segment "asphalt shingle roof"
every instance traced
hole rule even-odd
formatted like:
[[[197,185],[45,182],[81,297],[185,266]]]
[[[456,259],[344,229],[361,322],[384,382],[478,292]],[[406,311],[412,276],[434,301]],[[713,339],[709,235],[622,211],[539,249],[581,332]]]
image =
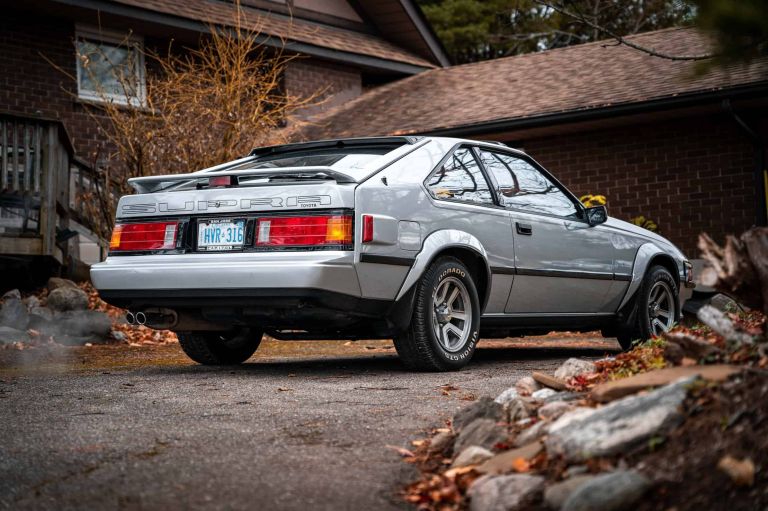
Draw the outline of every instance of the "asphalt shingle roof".
[[[334,27],[279,15],[242,6],[243,25],[259,31],[263,34],[335,50],[374,57],[434,69],[434,64],[377,36]],[[232,26],[236,7],[231,3],[214,0],[113,0],[117,3],[168,15],[225,26]]]
[[[446,128],[471,126],[494,122],[642,102],[747,85],[768,84],[768,59],[726,69],[714,69],[704,74],[695,74],[695,62],[662,59],[609,41],[605,41],[428,71],[375,89],[315,120],[315,124],[303,127],[298,136],[305,139],[420,133]],[[698,30],[677,28],[636,35],[629,38],[638,44],[674,55],[702,55],[711,51],[711,41]]]

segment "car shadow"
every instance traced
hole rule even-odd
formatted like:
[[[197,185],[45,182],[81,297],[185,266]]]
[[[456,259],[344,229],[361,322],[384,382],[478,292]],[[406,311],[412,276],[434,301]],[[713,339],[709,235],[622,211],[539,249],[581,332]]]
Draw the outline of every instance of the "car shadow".
[[[395,353],[379,353],[369,355],[347,356],[319,356],[303,358],[273,358],[253,359],[241,365],[229,367],[193,365],[146,368],[145,372],[160,374],[199,374],[203,373],[236,374],[251,373],[266,376],[292,374],[306,376],[334,376],[341,372],[353,374],[414,373],[403,365]],[[593,347],[569,348],[560,346],[550,347],[482,347],[477,350],[470,364],[462,371],[487,370],[504,366],[508,364],[521,363],[528,365],[535,360],[544,361],[571,357],[598,358],[620,352],[619,348]]]

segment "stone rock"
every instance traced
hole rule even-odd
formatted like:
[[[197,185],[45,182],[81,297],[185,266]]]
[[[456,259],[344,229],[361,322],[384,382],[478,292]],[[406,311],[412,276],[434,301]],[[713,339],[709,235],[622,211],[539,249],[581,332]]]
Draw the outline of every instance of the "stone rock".
[[[599,402],[607,402],[650,388],[668,384],[681,378],[698,376],[706,380],[720,382],[724,381],[731,375],[738,372],[742,369],[736,365],[719,364],[715,365],[680,366],[661,369],[639,374],[626,378],[597,385],[592,392],[592,398]]]
[[[615,511],[633,508],[635,503],[648,491],[652,484],[648,478],[634,470],[621,470],[597,476],[575,488],[562,505],[562,511]]]
[[[585,474],[589,472],[589,468],[585,465],[570,465],[563,473],[563,478],[565,479]]]
[[[39,329],[46,328],[48,324],[54,320],[54,313],[48,307],[37,306],[29,310],[29,317],[28,328]]]
[[[41,306],[40,300],[34,295],[30,295],[22,300],[28,311],[30,311],[35,308]]]
[[[571,462],[578,462],[592,457],[612,455],[623,451],[644,441],[653,436],[667,432],[683,420],[679,407],[685,398],[689,386],[694,382],[696,378],[685,378],[647,394],[627,397],[599,409],[579,408],[565,414],[551,425],[545,442],[550,456],[561,456]]]
[[[50,292],[56,289],[66,287],[79,289],[76,283],[68,279],[61,278],[55,277],[50,277],[47,283],[47,287]]]
[[[595,372],[595,363],[575,358],[568,358],[554,373],[554,377],[561,380],[568,381],[572,378],[581,374],[590,373]]]
[[[16,342],[23,342],[25,343],[29,341],[29,335],[24,331],[19,330],[6,326],[0,326],[0,344],[10,344]]]
[[[590,475],[578,475],[554,484],[546,488],[544,492],[544,501],[548,507],[554,510],[559,510],[571,494],[578,488],[584,484],[592,480],[596,476]]]
[[[13,299],[17,300],[21,300],[21,294],[19,290],[18,289],[14,289],[5,293],[0,299],[0,300]]]
[[[664,351],[664,357],[676,364],[681,362],[683,357],[691,358],[697,360],[719,355],[723,352],[721,349],[694,336],[681,332],[666,332],[662,335],[667,341]]]
[[[550,388],[543,388],[536,391],[531,394],[531,397],[536,400],[541,401],[556,395],[558,392]]]
[[[112,338],[119,342],[123,342],[127,340],[127,336],[125,333],[118,330],[112,330],[111,333]],[[438,434],[435,438],[437,438]],[[452,435],[450,435],[451,437],[452,439]],[[433,441],[434,443],[434,438]]]
[[[531,399],[523,397],[519,397],[516,399],[511,401],[506,404],[507,420],[510,423],[529,418],[534,414],[535,406]]]
[[[517,399],[519,397],[519,393],[516,387],[510,387],[504,391],[495,398],[495,402],[500,403],[498,404],[504,405],[508,403],[513,400]]]
[[[541,385],[537,382],[530,376],[521,378],[516,382],[515,387],[520,395],[527,396],[532,394],[541,388]]]
[[[54,311],[63,311],[84,310],[88,308],[88,297],[86,293],[79,288],[65,287],[58,287],[49,293],[47,300],[47,306]]]
[[[493,457],[493,453],[487,449],[477,446],[469,446],[462,451],[456,458],[450,467],[457,468],[479,464]]]
[[[532,372],[532,378],[540,384],[558,391],[562,391],[567,389],[567,382],[563,380],[558,379],[545,373],[539,372]]]
[[[477,419],[492,419],[495,423],[504,419],[504,410],[503,406],[496,402],[491,397],[484,396],[458,412],[454,416],[452,424],[455,431],[459,432],[468,424]]]
[[[461,452],[466,448],[473,445],[483,447],[490,450],[497,444],[507,440],[506,429],[498,425],[496,420],[489,419],[478,419],[465,426],[457,438],[454,445],[454,452]]]
[[[527,429],[523,430],[516,438],[514,442],[514,446],[523,446],[539,439],[546,435],[550,424],[544,421],[540,421]]]
[[[57,332],[72,337],[93,338],[104,339],[110,336],[112,324],[111,320],[107,314],[103,312],[85,310],[87,311],[70,311],[58,314],[55,318],[55,325]]]
[[[455,434],[449,431],[441,431],[431,439],[428,447],[428,451],[432,453],[441,453],[447,450],[450,445],[451,447],[455,438]],[[117,332],[113,330],[113,336]]]
[[[522,474],[513,474],[502,476],[484,476],[478,479],[473,483],[468,492],[470,499],[469,511],[514,511],[524,508],[539,497],[544,487],[544,477]]]
[[[514,471],[516,460],[523,459],[527,461],[533,458],[543,450],[543,446],[540,441],[536,441],[521,447],[505,451],[492,457],[476,468],[477,472],[484,474],[502,474]]]
[[[554,420],[573,408],[572,405],[564,401],[554,401],[545,404],[539,408],[538,413],[539,417],[544,420]]]
[[[560,391],[562,392],[557,392],[542,400],[543,403],[548,403],[558,401],[574,401],[579,400],[584,398],[586,394],[584,392],[580,392]]]
[[[10,327],[19,330],[23,330],[27,328],[29,318],[27,308],[20,299],[13,297],[8,297],[3,300],[0,306],[0,325]]]

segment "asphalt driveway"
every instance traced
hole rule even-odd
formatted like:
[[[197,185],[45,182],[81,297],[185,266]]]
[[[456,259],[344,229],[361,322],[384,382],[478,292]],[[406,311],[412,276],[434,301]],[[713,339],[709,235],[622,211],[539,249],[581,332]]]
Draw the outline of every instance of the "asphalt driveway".
[[[407,447],[412,439],[422,436],[474,397],[497,394],[534,369],[552,371],[568,356],[598,357],[616,350],[615,342],[602,339],[549,339],[483,342],[469,368],[458,373],[426,374],[406,372],[398,362],[389,342],[267,342],[249,363],[234,369],[208,368],[189,364],[176,345],[148,349],[115,346],[56,350],[52,353],[0,351],[0,509],[173,509],[184,508],[225,509],[407,509],[396,491],[415,474],[388,445]]]

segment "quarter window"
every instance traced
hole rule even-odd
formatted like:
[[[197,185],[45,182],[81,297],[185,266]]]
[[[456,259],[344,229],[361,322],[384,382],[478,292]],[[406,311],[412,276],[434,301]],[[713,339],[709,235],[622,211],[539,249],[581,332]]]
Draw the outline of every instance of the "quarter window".
[[[541,213],[565,217],[578,215],[578,211],[572,200],[559,188],[542,173],[526,160],[509,155],[485,150],[481,150],[480,154],[483,165],[494,177],[498,184],[499,197],[504,206],[532,212]]]
[[[100,101],[111,101],[122,104],[140,106],[144,105],[146,86],[142,42],[139,38],[132,36],[122,36],[97,29],[78,27],[75,43],[76,49],[78,94],[81,99]]]
[[[491,205],[493,201],[490,188],[471,150],[463,147],[458,149],[436,170],[428,178],[427,186],[432,196],[438,199],[454,200]]]

